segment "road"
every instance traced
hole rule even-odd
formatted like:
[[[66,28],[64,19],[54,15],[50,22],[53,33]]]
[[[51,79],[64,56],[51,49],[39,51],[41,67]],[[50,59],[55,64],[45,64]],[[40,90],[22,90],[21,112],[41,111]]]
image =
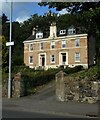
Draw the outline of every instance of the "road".
[[[27,111],[15,110],[3,109],[2,114],[3,112],[2,116],[4,116],[1,118],[66,118],[64,119],[73,118],[89,118],[91,117],[85,117],[79,116],[75,115],[77,116],[73,115],[66,115],[68,116],[64,115],[54,114],[46,113],[32,112],[28,111],[30,112]],[[92,116],[92,119],[95,120],[99,120],[98,119],[94,117],[94,119],[93,118]]]
[[[58,115],[54,114],[40,113],[34,112],[30,112],[22,111],[18,110],[20,111],[15,110],[3,109],[3,118],[67,118],[64,116],[60,115],[56,114]],[[72,118],[70,115],[68,118]]]
[[[3,117],[28,117],[35,118],[33,117],[42,118],[40,117],[45,118],[63,118],[87,118],[86,114],[93,113],[94,115],[94,113],[98,114],[98,106],[97,104],[93,104],[69,102],[60,102],[56,100],[55,91],[55,85],[53,84],[54,85],[49,85],[48,87],[43,89],[39,92],[36,94],[29,96],[27,96],[19,98],[10,98],[12,99],[3,98],[3,109],[2,114],[3,112]]]

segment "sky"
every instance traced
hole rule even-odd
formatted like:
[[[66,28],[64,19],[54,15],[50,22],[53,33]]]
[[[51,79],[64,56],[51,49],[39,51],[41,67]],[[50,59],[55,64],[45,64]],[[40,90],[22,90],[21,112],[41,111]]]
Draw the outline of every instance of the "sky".
[[[37,13],[38,15],[42,15],[47,12],[48,12],[49,9],[48,6],[44,6],[46,7],[42,6],[42,7],[38,5],[38,2],[13,2],[13,3],[12,7],[13,5],[12,13],[12,21],[24,22],[22,21],[29,19],[31,16],[32,15]],[[6,1],[2,2],[2,9],[0,11],[1,15],[2,13],[6,13],[5,14],[8,18],[9,20],[10,16],[10,2],[9,4],[8,0],[4,0]],[[63,14],[67,12],[65,9],[59,12],[55,10],[57,9],[54,8],[49,10],[53,11],[51,12],[55,12],[59,14]],[[1,7],[1,3],[0,5]]]

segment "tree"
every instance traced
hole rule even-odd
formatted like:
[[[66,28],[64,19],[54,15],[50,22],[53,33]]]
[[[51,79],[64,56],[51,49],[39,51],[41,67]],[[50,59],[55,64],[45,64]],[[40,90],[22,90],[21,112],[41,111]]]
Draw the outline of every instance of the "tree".
[[[0,68],[2,66],[2,36],[0,36]],[[0,69],[0,70],[1,70],[2,69]]]
[[[97,9],[95,8],[100,6],[100,2],[39,2],[41,3],[37,3],[41,6],[47,6],[47,4],[49,8],[56,8],[57,11],[60,11],[65,8],[69,11],[67,12],[74,13],[79,13],[84,11],[88,11],[90,8],[95,9]]]
[[[2,34],[5,38],[7,42],[9,39],[9,32],[10,26],[9,22],[6,21],[9,21],[7,16],[3,13],[1,17],[2,19]]]
[[[83,24],[84,27],[85,25],[85,29],[86,27],[88,33],[90,33],[94,35],[96,39],[96,48],[97,54],[100,47],[100,21],[99,23],[100,15],[100,7],[99,7],[94,10],[90,9],[89,11],[84,11],[83,13],[79,14],[79,17],[78,17],[80,20],[81,26]]]
[[[22,34],[23,36],[23,31],[21,31],[21,28],[19,23],[17,22],[13,22],[12,25],[12,41],[14,41],[14,46],[12,46],[12,69],[14,66],[21,65],[23,64],[23,41],[21,39]]]
[[[2,24],[7,23],[5,22],[9,21],[6,15],[3,13],[2,16]]]
[[[8,46],[7,48],[6,43],[9,39],[9,24],[6,22],[9,21],[6,15],[5,16],[4,12],[0,18],[1,20],[2,18],[2,36],[0,37],[0,41],[2,44],[2,68],[4,72],[8,72],[8,61],[9,63],[8,58]]]
[[[4,72],[7,72],[8,68],[8,48],[6,46],[6,40],[4,36],[2,36],[1,35],[0,40],[2,43],[2,68]]]

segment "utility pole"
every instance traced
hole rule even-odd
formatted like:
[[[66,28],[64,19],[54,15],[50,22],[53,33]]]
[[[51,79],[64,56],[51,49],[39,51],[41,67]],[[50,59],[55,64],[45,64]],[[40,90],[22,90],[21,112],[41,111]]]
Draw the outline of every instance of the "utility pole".
[[[8,98],[11,98],[11,46],[14,45],[14,42],[11,42],[12,38],[12,0],[10,0],[10,38],[9,42],[6,43],[6,46],[9,46],[9,73],[8,86]]]

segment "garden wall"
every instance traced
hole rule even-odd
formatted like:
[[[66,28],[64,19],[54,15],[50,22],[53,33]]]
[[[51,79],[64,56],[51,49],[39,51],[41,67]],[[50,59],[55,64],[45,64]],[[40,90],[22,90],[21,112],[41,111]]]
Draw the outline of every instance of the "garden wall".
[[[60,71],[60,72],[56,74],[56,96],[57,100],[62,101],[74,101],[83,102],[94,103],[98,102],[99,98],[100,90],[100,80],[92,79],[91,80],[86,77],[83,79],[81,79],[77,77],[71,77],[67,75],[67,74],[62,71]]]
[[[20,97],[25,95],[25,90],[26,92],[25,88],[25,85],[20,73],[17,73],[11,81],[11,97]],[[8,95],[8,81],[6,80],[5,79],[2,83],[2,97],[7,97]]]

